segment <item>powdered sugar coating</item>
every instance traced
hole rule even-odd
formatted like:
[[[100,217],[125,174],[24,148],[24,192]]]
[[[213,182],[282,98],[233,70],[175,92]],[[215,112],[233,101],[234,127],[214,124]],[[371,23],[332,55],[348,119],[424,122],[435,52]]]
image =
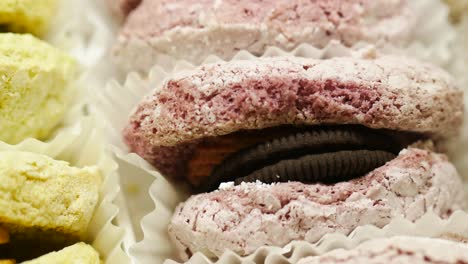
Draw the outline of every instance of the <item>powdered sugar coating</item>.
[[[246,255],[263,245],[283,246],[294,240],[318,241],[326,233],[339,232],[347,234],[360,225],[371,224],[381,227],[387,224],[395,217],[402,216],[414,222],[429,210],[443,217],[448,216],[452,211],[463,208],[465,204],[462,182],[453,166],[447,160],[445,156],[418,149],[403,150],[395,160],[361,178],[328,186],[317,184],[309,185],[296,182],[267,185],[251,183],[224,189],[210,193],[193,196],[177,207],[169,228],[169,232],[179,251],[182,258],[187,259],[187,252],[204,251],[220,256],[226,248],[242,255]]]
[[[332,263],[341,263],[354,264],[367,263],[371,264],[378,263],[410,263],[414,264],[433,263],[442,264],[447,263],[460,263],[458,264],[468,263],[468,245],[439,239],[424,238],[418,237],[409,237],[400,236],[396,237],[376,239],[365,242],[354,249],[348,250],[338,249],[321,256],[310,257],[300,260],[297,264],[312,264],[319,263],[323,264]]]
[[[146,70],[166,55],[196,63],[202,62],[208,55],[213,54],[225,59],[229,59],[240,50],[245,50],[258,55],[263,53],[267,46],[276,46],[286,50],[291,50],[302,43],[308,43],[316,47],[322,48],[332,40],[338,40],[348,47],[363,40],[372,43],[388,42],[400,45],[408,42],[415,25],[415,12],[409,7],[408,0],[350,0],[346,1],[332,0],[317,0],[313,1],[299,0],[183,0],[179,1],[163,0],[143,0],[140,6],[130,14],[122,30],[116,49],[116,54],[130,70]]]
[[[236,61],[204,65],[192,71],[178,73],[142,101],[131,116],[128,124],[123,132],[126,142],[132,150],[154,164],[159,168],[163,167],[173,171],[174,162],[184,163],[183,157],[189,156],[190,145],[196,144],[197,139],[228,134],[243,129],[259,129],[281,125],[359,124],[373,128],[380,128],[411,131],[432,134],[438,137],[451,135],[457,131],[463,120],[463,106],[462,91],[456,88],[452,79],[447,73],[435,67],[412,60],[398,57],[382,57],[374,59],[340,58],[321,60],[276,57],[251,61]],[[186,153],[181,157],[173,153]]]

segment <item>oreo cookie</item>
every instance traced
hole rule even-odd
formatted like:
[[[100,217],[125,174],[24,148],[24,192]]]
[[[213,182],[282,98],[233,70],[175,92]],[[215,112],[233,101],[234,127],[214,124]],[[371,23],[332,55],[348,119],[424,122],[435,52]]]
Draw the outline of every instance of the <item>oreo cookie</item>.
[[[255,145],[232,154],[216,167],[200,186],[199,192],[207,192],[217,189],[220,183],[233,181],[237,184],[244,182],[254,182],[258,180],[267,183],[294,181],[298,181],[310,183],[331,183],[362,176],[396,157],[399,152],[404,146],[398,139],[384,132],[359,126],[334,126],[330,127],[310,127],[292,130],[291,134],[283,136]]]
[[[393,153],[377,150],[372,151],[366,150],[357,150],[353,151],[342,151],[304,156],[297,159],[287,160],[283,160],[273,165],[267,166],[258,170],[247,176],[235,179],[235,184],[238,185],[243,182],[253,182],[260,181],[264,183],[273,183],[280,182],[297,181],[305,183],[331,183],[339,181],[344,181],[362,176],[396,157]]]

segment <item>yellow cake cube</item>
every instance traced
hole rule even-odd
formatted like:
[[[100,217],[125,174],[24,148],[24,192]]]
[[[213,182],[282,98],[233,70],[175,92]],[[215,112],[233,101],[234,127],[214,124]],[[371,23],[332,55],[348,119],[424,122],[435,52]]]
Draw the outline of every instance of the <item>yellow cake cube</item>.
[[[76,77],[77,65],[73,59],[46,43],[30,35],[7,33],[0,33],[0,140],[13,144],[17,143],[29,137],[44,139],[48,137],[57,125],[61,122],[70,103],[73,91],[72,82]]]
[[[66,263],[71,264],[75,263],[78,264],[100,264],[99,254],[91,246],[84,243],[77,243],[77,244],[67,247],[62,250],[55,252],[50,253],[34,260],[23,262],[23,264],[62,264]]]
[[[12,243],[19,240],[39,240],[52,241],[56,243],[73,243],[85,239],[87,229],[99,199],[99,191],[101,183],[101,177],[97,167],[89,167],[79,168],[70,166],[67,162],[55,160],[49,157],[35,153],[16,151],[0,151],[0,225],[6,228],[10,234]]]

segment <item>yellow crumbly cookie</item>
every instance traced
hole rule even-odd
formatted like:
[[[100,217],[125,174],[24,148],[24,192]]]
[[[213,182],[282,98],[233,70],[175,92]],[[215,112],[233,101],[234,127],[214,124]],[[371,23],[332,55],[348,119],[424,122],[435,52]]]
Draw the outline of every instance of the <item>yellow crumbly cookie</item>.
[[[7,33],[0,33],[0,140],[13,144],[17,143],[28,137],[43,139],[50,135],[54,128],[61,122],[72,97],[72,88],[71,81],[76,77],[77,69],[75,61],[60,51],[30,35]]]
[[[101,182],[101,177],[97,167],[78,168],[70,166],[67,162],[55,160],[43,155],[28,152],[12,151],[0,151],[0,224],[9,231],[13,243],[18,240],[39,239],[69,243],[85,239],[88,226],[99,198],[99,190]]]
[[[23,262],[23,264],[61,264],[65,263],[96,264],[100,264],[99,255],[93,247],[84,243],[77,243],[77,244],[67,247],[62,250],[55,252],[50,253],[34,260]]]
[[[56,10],[58,0],[0,0],[0,25],[3,31],[22,33],[31,33],[39,36],[45,33]]]

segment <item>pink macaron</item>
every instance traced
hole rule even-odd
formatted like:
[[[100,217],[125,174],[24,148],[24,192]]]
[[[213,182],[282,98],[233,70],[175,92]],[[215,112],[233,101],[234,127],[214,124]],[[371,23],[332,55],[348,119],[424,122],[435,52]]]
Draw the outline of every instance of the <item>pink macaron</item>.
[[[437,139],[455,135],[463,120],[463,106],[462,91],[455,86],[451,77],[443,71],[430,65],[398,57],[388,56],[374,59],[338,58],[323,60],[292,58],[269,58],[250,61],[237,61],[205,65],[191,71],[182,72],[168,80],[151,94],[144,98],[132,114],[124,132],[124,138],[132,150],[151,162],[165,174],[181,178],[186,172],[183,165],[201,139],[222,136],[245,130],[256,130],[285,125],[356,124],[376,129],[385,129],[430,134]]]
[[[201,63],[208,55],[215,55],[225,59],[230,59],[241,50],[246,50],[256,55],[262,55],[268,46],[275,46],[289,51],[304,43],[320,48],[327,46],[331,41],[337,41],[346,46],[352,46],[360,42],[364,42],[376,44],[389,43],[396,45],[404,45],[411,39],[411,35],[415,28],[416,12],[410,5],[410,1],[406,0],[387,1],[383,0],[351,0],[347,1],[327,0],[306,1],[302,0],[248,0],[182,0],[178,1],[162,0],[151,0],[131,1],[120,1],[118,10],[127,15],[114,50],[114,54],[121,66],[129,70],[147,70],[156,63],[172,58],[185,60],[195,63]]]
[[[131,115],[123,134],[129,148],[146,159],[167,177],[189,182],[198,193],[177,207],[168,231],[184,260],[199,251],[219,256],[227,249],[246,256],[262,245],[282,246],[294,240],[318,241],[325,234],[335,232],[347,234],[360,225],[371,224],[382,227],[398,216],[414,221],[430,211],[444,217],[465,206],[464,193],[460,176],[445,155],[435,152],[444,140],[457,134],[463,119],[463,94],[448,74],[439,68],[412,59],[390,56],[379,56],[366,58],[343,57],[321,60],[281,57],[207,64],[193,70],[176,73],[143,99]]]

